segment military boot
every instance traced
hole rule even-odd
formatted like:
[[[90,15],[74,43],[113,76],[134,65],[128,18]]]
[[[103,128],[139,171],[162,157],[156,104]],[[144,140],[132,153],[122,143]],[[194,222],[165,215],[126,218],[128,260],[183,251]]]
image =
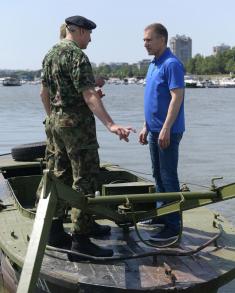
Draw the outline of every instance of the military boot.
[[[72,236],[64,231],[63,222],[63,220],[61,219],[56,219],[52,221],[51,229],[50,230],[48,240],[48,245],[60,248],[69,249],[71,248],[72,242]]]
[[[113,256],[113,250],[111,249],[101,247],[97,245],[92,242],[91,241],[87,235],[85,235],[73,234],[72,239],[72,244],[71,251],[73,251],[79,253],[97,257],[109,257]],[[82,256],[80,256],[69,254],[68,253],[68,257],[70,261],[79,261],[83,259],[86,259]]]

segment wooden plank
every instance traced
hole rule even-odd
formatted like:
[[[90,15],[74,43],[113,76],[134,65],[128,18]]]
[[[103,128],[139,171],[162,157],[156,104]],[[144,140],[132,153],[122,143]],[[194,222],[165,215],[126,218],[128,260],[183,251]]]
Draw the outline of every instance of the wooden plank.
[[[47,241],[47,239],[53,216],[57,200],[53,190],[49,192],[46,198],[43,198],[44,194],[44,187],[41,196],[39,202],[36,215],[34,222],[33,229],[27,251],[19,283],[17,290],[17,293],[33,293],[35,289],[37,280],[39,274],[44,253]]]

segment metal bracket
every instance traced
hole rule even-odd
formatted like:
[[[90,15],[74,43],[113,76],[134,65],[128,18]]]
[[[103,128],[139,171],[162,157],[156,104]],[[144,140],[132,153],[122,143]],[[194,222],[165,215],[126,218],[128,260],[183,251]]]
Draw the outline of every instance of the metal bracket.
[[[216,184],[215,186],[215,181],[218,180],[220,180],[224,178],[222,177],[215,177],[211,179],[211,190],[214,191],[217,189]]]

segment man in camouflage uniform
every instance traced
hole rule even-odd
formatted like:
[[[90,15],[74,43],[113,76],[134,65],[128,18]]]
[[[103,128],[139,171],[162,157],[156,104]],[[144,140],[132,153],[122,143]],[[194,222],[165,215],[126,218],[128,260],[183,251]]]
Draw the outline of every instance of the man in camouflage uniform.
[[[111,132],[118,135],[120,139],[128,141],[128,137],[132,128],[115,124],[105,109],[101,100],[94,88],[95,82],[91,66],[88,58],[81,49],[85,49],[90,41],[91,30],[96,27],[95,23],[81,16],[76,16],[65,19],[67,26],[66,33],[66,38],[52,48],[43,60],[43,86],[48,89],[48,95],[50,99],[51,114],[50,119],[54,145],[55,149],[55,175],[65,183],[71,185],[76,190],[85,194],[94,194],[97,189],[97,177],[99,173],[99,160],[94,113],[108,129]],[[113,254],[112,250],[99,247],[90,241],[89,236],[90,223],[91,219],[88,215],[84,215],[83,211],[77,211],[73,221],[72,250],[97,256],[110,256]],[[66,233],[57,224],[56,229],[51,230],[50,236],[52,240],[60,235],[64,237],[63,233]],[[56,217],[61,218],[61,209],[57,208]],[[71,182],[71,169],[72,175],[73,182]]]
[[[51,126],[52,122],[50,122],[50,103],[47,104],[49,105],[45,105],[47,116],[45,120],[45,130],[47,138],[47,142],[45,154],[45,158],[47,163],[47,169],[52,170],[54,169],[54,148],[53,137],[51,129]],[[60,35],[59,33],[60,40],[61,40],[65,39],[66,35],[66,25],[64,22],[60,27]],[[47,96],[48,98],[49,93],[48,89],[42,86],[41,91],[41,96],[43,97]],[[48,101],[49,103],[49,98]]]
[[[43,104],[47,115],[44,121],[46,137],[47,137],[45,154],[46,168],[50,170],[54,170],[54,152],[55,154],[53,139],[53,134],[52,136],[50,117],[51,109],[50,104],[49,93],[48,89],[42,84],[41,87],[40,96],[41,94]],[[60,32],[59,34],[60,40],[64,39],[66,36],[66,25],[64,22],[60,27]],[[38,200],[39,200],[42,189],[43,184],[43,180],[41,180],[36,193],[36,205],[38,204]]]
[[[49,92],[47,88],[42,83],[41,88],[40,96],[41,94],[43,104],[47,115],[43,123],[45,124],[45,128],[46,136],[47,137],[45,155],[46,167],[49,171],[54,169],[54,165],[55,159],[54,160],[55,152],[53,140],[53,137],[51,129],[52,121],[49,120],[53,119],[50,117],[51,111]],[[101,89],[104,86],[105,82],[104,78],[98,75],[95,79],[95,84],[98,88],[97,92],[98,92],[100,97],[101,99],[104,95]],[[66,35],[66,23],[63,23],[60,27],[60,32],[59,36],[61,40],[65,39]],[[41,180],[36,193],[36,205],[37,205],[42,189],[43,184],[43,180]],[[93,229],[97,231],[97,227],[93,225]],[[71,175],[72,177],[72,172]]]

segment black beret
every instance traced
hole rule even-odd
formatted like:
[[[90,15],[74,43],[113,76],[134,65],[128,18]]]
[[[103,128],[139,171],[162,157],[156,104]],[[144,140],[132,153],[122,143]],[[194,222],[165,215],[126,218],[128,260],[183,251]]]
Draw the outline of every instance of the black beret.
[[[78,16],[72,16],[70,17],[69,17],[65,19],[65,23],[68,25],[74,25],[84,28],[88,30],[91,30],[96,28],[96,24],[90,20],[85,18],[86,17]]]

